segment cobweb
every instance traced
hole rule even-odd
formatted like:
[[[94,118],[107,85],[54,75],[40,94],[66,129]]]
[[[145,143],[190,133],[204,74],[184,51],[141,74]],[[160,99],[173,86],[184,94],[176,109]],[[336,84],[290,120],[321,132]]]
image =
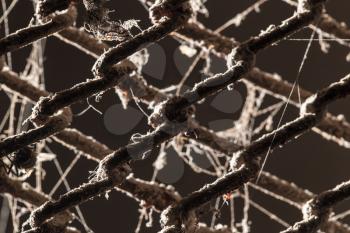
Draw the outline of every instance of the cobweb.
[[[272,94],[249,81],[245,80],[240,83],[240,89],[235,86],[229,86],[228,92],[238,91],[245,93],[243,105],[240,109],[239,114],[235,113],[230,114],[230,126],[223,130],[216,130],[216,134],[243,148],[249,145],[256,139],[262,135],[280,127],[290,104],[290,99],[294,91],[298,93],[299,101],[296,105],[300,107],[302,103],[300,95],[299,85],[303,86],[302,72],[306,61],[311,62],[310,49],[312,42],[317,41],[324,54],[328,52],[333,43],[337,43],[348,48],[350,39],[338,38],[319,29],[316,25],[310,26],[311,32],[310,38],[286,38],[283,43],[298,43],[294,46],[307,44],[293,83],[292,91],[286,99],[275,98]],[[255,199],[256,195],[271,196],[275,199],[291,205],[298,206],[288,199],[276,195],[259,185],[259,177],[256,182],[246,184],[240,189],[222,196],[211,202],[201,223],[213,230],[225,229],[231,233],[241,232],[246,233],[252,232],[252,226],[254,222],[252,215],[253,209],[266,216],[273,222],[285,228],[289,227],[291,223],[267,206]],[[62,185],[67,192],[71,190],[70,181],[68,175],[84,157],[82,152],[74,151],[74,156],[64,169],[60,162],[60,155],[51,148],[54,141],[51,137],[29,146],[37,155],[35,166],[29,169],[18,169],[13,166],[13,157],[7,156],[2,162],[4,167],[9,168],[8,176],[14,180],[31,184],[37,192],[46,193],[49,199],[54,199],[57,191]],[[170,162],[169,155],[172,150],[191,172],[200,174],[213,180],[221,177],[231,171],[230,162],[234,153],[227,154],[206,146],[190,137],[186,137],[182,134],[162,144],[156,151],[157,155],[153,162],[153,174],[149,181],[154,183],[163,181],[159,178],[159,172],[164,172]],[[202,76],[207,77],[215,74],[211,55],[213,48],[199,47],[182,40],[178,40],[184,57],[190,58],[190,64],[177,83],[167,89],[159,89],[162,94],[173,96],[184,94],[186,83],[192,82],[191,78],[197,78],[195,73],[199,67]],[[28,130],[33,126],[25,121],[31,114],[33,103],[19,94],[4,88],[2,90],[10,101],[0,123],[1,138],[12,136]],[[6,233],[11,229],[15,232],[20,232],[24,222],[33,209],[33,205],[26,201],[8,194],[2,194],[2,204],[0,214],[0,233]],[[36,87],[45,90],[45,52],[46,38],[30,44],[31,51],[27,59],[24,69],[20,71],[19,77]],[[265,4],[274,4],[271,0],[258,0],[214,30],[215,33],[222,33],[232,27],[242,27],[252,14],[263,14],[263,8]],[[135,233],[142,232],[144,227],[149,228],[155,226],[154,222],[158,213],[141,201],[139,207],[139,219],[135,229]],[[7,7],[6,0],[1,0],[3,13],[0,22],[5,36],[9,35],[11,31],[9,19],[19,1],[13,0]],[[72,211],[74,220],[83,232],[94,232],[84,216],[92,213],[84,213],[78,205]],[[134,75],[142,74],[142,67],[146,66],[150,55],[146,49],[130,58],[138,67]],[[206,1],[198,0],[193,0],[192,3],[198,14],[193,17],[192,21],[200,21],[201,17],[209,17],[210,10],[205,5]],[[47,190],[44,181],[53,171],[44,169],[47,162],[53,164],[59,177],[51,189]],[[147,106],[142,106],[137,90],[130,89],[131,98],[135,101],[137,107],[147,116]],[[332,216],[331,220],[343,220],[350,214],[350,210],[345,210]],[[91,108],[102,115],[102,112],[93,106],[87,97],[88,108],[75,115],[76,118],[86,113]],[[5,57],[7,66],[12,69],[15,61],[11,53],[7,53]],[[269,163],[268,157],[271,151],[268,150],[259,175],[265,173],[265,165]],[[34,17],[30,22],[29,26],[39,25]],[[149,7],[148,1],[140,1],[147,10]],[[296,2],[289,0],[282,1],[294,6]],[[135,133],[131,139],[136,141],[140,135]],[[33,1],[33,10],[35,10],[37,2]],[[203,165],[203,157],[207,164]],[[126,103],[123,107],[130,107]],[[202,159],[198,161],[199,155]]]

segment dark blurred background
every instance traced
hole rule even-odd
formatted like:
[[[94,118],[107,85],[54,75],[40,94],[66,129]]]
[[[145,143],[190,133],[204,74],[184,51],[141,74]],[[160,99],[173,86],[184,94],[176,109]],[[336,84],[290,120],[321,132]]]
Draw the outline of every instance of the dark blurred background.
[[[350,151],[340,147],[334,143],[325,140],[315,133],[311,132],[285,145],[282,149],[276,149],[268,160],[265,170],[316,193],[320,192],[350,178]],[[81,116],[75,116],[72,126],[115,149],[129,142],[131,135],[137,132],[144,133],[151,129],[147,126],[146,117],[140,112],[135,104],[131,102],[129,110],[122,110],[118,96],[112,91],[107,91],[99,102],[90,102],[104,114],[101,115],[91,109]],[[53,93],[94,77],[90,71],[94,62],[93,58],[54,37],[46,39],[44,70],[47,90]],[[97,198],[80,206],[90,228],[96,232],[118,232],[125,233],[134,232],[138,221],[138,203],[122,194],[112,191],[108,201],[103,197]],[[319,43],[314,41],[301,74],[300,85],[313,92],[341,78],[350,72],[350,67],[345,58],[350,51],[350,49],[335,42],[329,42],[331,46],[328,53],[322,53]],[[179,52],[179,42],[168,37],[150,48],[150,60],[144,71],[148,82],[159,88],[178,83],[192,60]],[[307,41],[296,41],[286,40],[260,53],[257,57],[257,66],[266,71],[279,74],[286,80],[294,82],[299,66],[307,45]],[[222,33],[241,41],[258,34],[272,24],[277,24],[292,15],[296,9],[279,0],[270,0],[260,8],[260,13],[252,12],[239,27],[231,26]],[[232,121],[238,118],[246,93],[242,85],[238,85],[234,97],[226,101],[223,105],[213,103],[215,97],[210,98],[198,107],[196,116],[200,122],[215,130],[232,127]],[[210,13],[209,17],[200,16],[199,21],[212,30],[217,28],[255,2],[251,0],[208,0],[206,6]],[[119,20],[140,19],[140,27],[145,30],[150,24],[147,12],[137,0],[120,1],[116,0],[109,2],[110,7],[116,11],[111,14],[113,19]],[[201,187],[214,179],[204,175],[195,173],[185,165],[180,163],[178,170],[183,171],[168,180],[181,195],[185,195]],[[283,203],[252,190],[250,194],[252,199],[291,224],[301,218],[301,212]],[[19,0],[9,18],[11,32],[27,26],[33,14],[33,5],[31,0]],[[251,232],[277,232],[284,228],[253,208],[250,208]],[[67,177],[71,187],[75,187],[88,180],[89,172],[95,169],[97,163],[81,158]],[[330,0],[327,4],[327,12],[338,20],[350,24],[350,2],[346,0]],[[147,180],[151,179],[153,172],[152,164],[158,155],[154,152],[144,160],[131,163],[135,176]],[[44,182],[44,192],[49,192],[59,178],[58,172],[52,163],[43,163],[47,172]],[[22,72],[31,49],[29,47],[13,52],[13,69],[17,72]],[[56,143],[51,143],[50,147],[58,156],[61,166],[65,169],[72,160],[74,154]],[[328,110],[336,115],[343,114],[350,119],[349,98],[332,104]],[[190,86],[201,78],[200,72],[203,66],[203,60],[196,67],[186,84]],[[0,111],[2,117],[8,107],[9,101],[5,94],[0,92]],[[141,233],[155,232],[159,229],[158,216],[156,214],[153,229],[142,226]],[[213,58],[215,71],[225,71],[225,61]],[[293,106],[287,109],[285,120],[294,119],[299,113]],[[228,224],[229,209],[223,206],[220,222]],[[295,38],[310,38],[311,29],[306,29],[292,37]],[[73,106],[74,113],[78,113],[88,106],[84,102]],[[238,201],[236,215],[239,221],[242,216],[241,203]],[[54,196],[57,197],[66,191],[62,185]],[[81,26],[84,13],[80,8],[81,15],[77,24]],[[340,209],[350,208],[350,203],[344,202]],[[216,102],[224,102],[219,98]]]

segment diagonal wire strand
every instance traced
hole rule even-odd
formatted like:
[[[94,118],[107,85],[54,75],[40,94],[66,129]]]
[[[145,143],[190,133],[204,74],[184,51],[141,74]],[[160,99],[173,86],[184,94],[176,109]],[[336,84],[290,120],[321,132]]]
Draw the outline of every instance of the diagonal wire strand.
[[[284,116],[292,95],[296,86],[297,86],[299,102],[301,105],[299,85],[299,80],[301,76],[301,73],[310,50],[313,40],[317,31],[313,30],[310,38],[305,51],[300,65],[294,82],[285,105],[283,109],[282,114],[279,120],[276,128],[278,129],[281,125]],[[275,132],[272,139],[268,150],[266,154],[260,170],[257,178],[256,183],[258,183],[259,179],[268,159],[269,155],[271,151],[272,145],[276,136]]]

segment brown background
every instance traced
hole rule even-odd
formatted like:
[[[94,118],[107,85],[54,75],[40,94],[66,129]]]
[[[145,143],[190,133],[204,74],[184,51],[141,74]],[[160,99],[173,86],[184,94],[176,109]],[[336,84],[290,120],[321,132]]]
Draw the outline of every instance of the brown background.
[[[293,141],[281,149],[277,149],[269,159],[265,170],[317,193],[350,178],[349,168],[350,156],[349,151],[323,139],[314,133],[309,133]],[[92,77],[90,70],[94,62],[93,58],[51,36],[46,42],[45,55],[45,74],[47,90],[54,92],[71,86]],[[135,230],[138,219],[138,203],[119,193],[113,191],[108,202],[101,197],[80,206],[90,227],[96,232],[129,233]],[[329,53],[321,53],[318,42],[314,42],[300,78],[301,86],[311,91],[315,91],[339,79],[348,73],[350,66],[344,59],[350,50],[330,41],[331,47]],[[282,41],[278,46],[274,46],[260,53],[257,58],[257,66],[262,69],[280,74],[283,78],[293,82],[308,42]],[[241,41],[257,34],[271,24],[277,24],[291,15],[295,9],[279,0],[270,0],[261,7],[261,14],[252,13],[239,28],[231,27],[223,32],[227,36],[231,36]],[[73,126],[103,142],[112,148],[117,148],[127,143],[134,132],[146,133],[148,129],[145,118],[129,133],[119,136],[111,134],[105,129],[103,117],[91,110],[87,113],[74,119]],[[210,11],[210,18],[200,17],[200,22],[212,29],[217,28],[237,13],[242,11],[255,1],[248,0],[208,0],[207,6]],[[173,54],[179,43],[171,38],[167,38],[158,43],[166,51],[166,65],[164,77],[162,80],[149,77],[148,81],[160,88],[178,82],[181,76],[174,61]],[[115,11],[113,17],[124,20],[132,18],[141,20],[140,26],[144,29],[149,25],[148,14],[137,0],[113,1],[109,3]],[[251,195],[254,200],[290,223],[302,218],[300,212],[266,196],[252,191]],[[9,18],[11,32],[27,25],[32,15],[32,2],[28,0],[20,0]],[[186,167],[183,177],[174,185],[183,196],[213,179],[192,172]],[[67,178],[73,188],[86,181],[90,171],[95,168],[96,163],[81,159]],[[283,228],[251,207],[252,232],[277,232]],[[350,24],[350,2],[346,0],[331,0],[327,5],[327,11],[337,19]],[[197,115],[204,125],[215,119],[237,118],[240,114],[225,114],[211,108],[209,100],[200,106]],[[146,159],[132,164],[135,176],[150,179],[153,171],[152,164],[157,155],[153,154]],[[47,175],[44,181],[44,191],[49,192],[59,177],[52,163],[46,163]],[[13,53],[14,71],[22,72],[30,49],[26,48]],[[109,106],[120,102],[115,93],[109,91],[103,95],[103,99],[94,105],[104,113]],[[73,153],[56,144],[51,144],[52,149],[58,153],[62,168],[66,167],[72,159]],[[335,114],[342,113],[350,119],[349,99],[332,104],[330,111]],[[4,94],[0,92],[1,114],[8,108],[8,101]],[[297,117],[297,110],[288,107],[286,120]],[[309,29],[297,34],[293,38],[308,38],[311,32]],[[156,232],[158,228],[158,220],[156,217],[154,229],[143,227],[141,232]],[[201,66],[199,64],[190,79],[194,81],[198,80]],[[222,222],[227,224],[228,208],[222,208]],[[86,107],[86,102],[74,106],[73,111],[77,113]],[[240,202],[237,209],[237,219],[241,218]],[[127,117],[120,116],[115,121],[128,121]],[[349,203],[343,203],[341,209],[350,207]],[[65,192],[62,186],[56,194]],[[246,95],[242,89],[242,96]]]

